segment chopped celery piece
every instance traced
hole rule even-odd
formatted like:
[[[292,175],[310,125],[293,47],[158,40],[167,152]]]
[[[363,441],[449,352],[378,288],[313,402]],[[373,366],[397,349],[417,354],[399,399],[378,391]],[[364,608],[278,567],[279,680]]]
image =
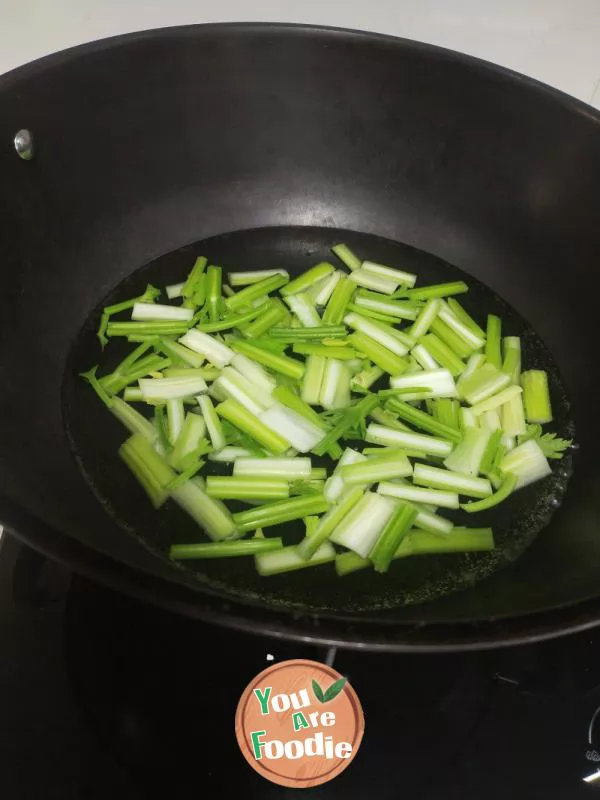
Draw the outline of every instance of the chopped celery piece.
[[[178,438],[183,427],[185,416],[182,398],[176,398],[166,400],[167,416],[167,434],[170,445],[174,445]]]
[[[238,537],[240,534],[231,515],[223,503],[216,499],[208,496],[196,479],[193,479],[171,490],[170,495],[180,507],[190,515],[206,533],[211,540],[215,541]]]
[[[207,391],[207,385],[205,381],[202,377],[176,377],[174,378],[143,378],[139,380],[139,387],[146,402],[151,404],[164,403],[170,400],[199,395]]]
[[[460,394],[471,406],[481,402],[495,394],[509,385],[510,381],[510,377],[488,362],[484,362],[469,375],[461,377],[458,382],[457,387]]]
[[[494,461],[503,437],[503,433],[500,428],[492,432],[489,439],[480,464],[480,472],[484,474],[489,474],[493,469]]]
[[[468,358],[472,353],[474,348],[461,337],[445,322],[438,316],[432,323],[430,333],[436,335],[438,339],[442,341],[449,349],[462,359]]]
[[[283,297],[286,303],[292,312],[303,326],[307,328],[314,327],[319,327],[323,324],[314,304],[306,293],[299,293]]]
[[[545,424],[552,421],[553,418],[548,385],[548,377],[546,372],[541,370],[531,370],[521,373],[521,384],[523,389],[525,414],[528,423],[534,423]]]
[[[493,492],[489,479],[472,476],[464,473],[454,472],[422,464],[415,464],[413,471],[413,479],[416,484],[431,488],[444,490],[475,498],[485,498]]]
[[[412,356],[422,368],[424,370],[433,370],[437,369],[441,366],[423,344],[419,344],[412,349],[411,354]]]
[[[242,286],[246,286],[255,284],[267,278],[279,275],[289,278],[288,272],[283,269],[272,269],[270,270],[249,271],[239,272],[228,272],[228,279],[229,285],[236,288]]]
[[[332,252],[352,271],[359,269],[362,264],[361,260],[355,255],[347,245],[342,243],[332,247]]]
[[[304,328],[293,328],[275,327],[270,332],[270,337],[286,343],[328,339],[332,339],[345,338],[347,334],[346,328],[342,325],[320,325],[316,327]]]
[[[395,318],[402,319],[415,320],[418,313],[418,308],[413,302],[399,301],[393,300],[379,294],[360,288],[354,301],[356,306],[384,314]]]
[[[235,400],[227,399],[216,407],[217,414],[231,423],[275,455],[282,455],[290,448],[289,441],[274,431]]]
[[[306,457],[290,458],[253,458],[241,457],[234,462],[233,476],[254,476],[264,478],[281,478],[289,481],[310,478],[312,474],[311,459]]]
[[[482,331],[481,335],[475,333],[470,325],[464,323],[451,311],[449,307],[441,308],[438,316],[454,333],[468,345],[471,350],[479,350],[485,345],[485,336]]]
[[[357,331],[360,332],[374,340],[380,345],[398,356],[403,356],[407,354],[410,346],[405,339],[404,341],[398,337],[398,331],[388,325],[373,320],[363,316],[359,313],[351,312],[344,317],[345,324]]]
[[[206,257],[198,257],[193,266],[181,289],[181,296],[188,299],[193,297],[199,282],[205,271],[208,262]]]
[[[376,275],[380,275],[394,281],[398,284],[401,284],[406,287],[411,288],[416,284],[417,278],[415,274],[392,268],[372,261],[364,260],[361,268]]]
[[[335,269],[333,265],[327,262],[322,262],[309,269],[297,278],[291,281],[281,289],[281,294],[284,296],[303,292],[317,282],[324,278],[329,276]]]
[[[180,344],[203,356],[215,366],[221,369],[231,362],[235,354],[232,350],[216,338],[200,331],[194,329],[189,331],[178,340]]]
[[[141,434],[135,432],[119,449],[119,455],[134,475],[148,496],[155,508],[159,508],[166,500],[168,496],[167,487],[176,476],[168,465],[156,451],[151,443]]]
[[[159,340],[159,349],[171,358],[173,364],[177,364],[181,363],[193,368],[201,368],[205,362],[205,357],[174,341],[164,338]]]
[[[354,507],[351,514],[347,515],[337,526],[331,535],[330,540],[337,544],[342,545],[364,557],[368,556],[373,546],[396,509],[396,502],[390,499],[372,492],[366,492]]]
[[[441,308],[441,302],[439,298],[429,298],[421,310],[410,330],[411,334],[415,339],[419,339],[427,333],[438,314]]]
[[[390,483],[386,482],[379,483],[378,493],[388,496],[417,503],[425,503],[444,508],[455,509],[459,508],[459,495],[455,492],[443,491],[414,486],[403,482]]]
[[[205,395],[201,395],[196,398],[201,410],[214,451],[218,451],[224,448],[226,443],[219,417],[210,398]]]
[[[458,301],[453,297],[449,297],[447,301],[447,305],[450,310],[459,321],[473,332],[477,336],[482,340],[486,338],[486,333],[475,321]]]
[[[351,375],[346,364],[342,361],[335,359],[325,359],[325,363],[319,396],[319,402],[326,410],[332,410],[345,408],[350,402],[350,389]]]
[[[467,284],[461,281],[439,284],[421,288],[412,289],[407,291],[405,294],[414,300],[426,300],[432,298],[438,298],[465,293],[469,290]]]
[[[348,337],[349,342],[355,347],[357,351],[364,353],[373,363],[392,376],[398,376],[405,372],[408,366],[408,362],[401,356],[397,355],[382,344],[359,330]]]
[[[187,413],[181,431],[174,444],[174,448],[169,457],[169,462],[172,467],[179,470],[183,468],[183,464],[186,458],[196,451],[198,447],[202,442],[206,442],[205,437],[207,427],[204,418],[197,414]]]
[[[397,398],[391,397],[386,404],[386,408],[396,414],[403,420],[419,428],[456,444],[460,443],[462,438],[461,434],[457,427],[451,427],[443,423],[426,413]]]
[[[412,475],[412,467],[407,457],[398,454],[393,456],[378,456],[370,457],[365,461],[343,466],[339,471],[339,475],[347,486],[370,484],[385,480],[407,477]]]
[[[343,275],[342,271],[336,270],[317,284],[314,285],[310,291],[311,296],[316,306],[325,306],[331,297],[339,281]]]
[[[484,413],[500,407],[522,393],[521,387],[517,386],[510,386],[497,393],[473,405],[471,409],[472,413],[477,417]]]
[[[415,519],[417,512],[415,507],[408,503],[401,502],[395,510],[375,543],[369,555],[376,571],[381,573],[387,571],[400,543],[407,533]]]
[[[108,322],[106,329],[106,335],[109,337],[123,337],[133,335],[138,335],[149,334],[158,336],[173,335],[183,335],[188,329],[190,323],[164,320],[156,321],[138,321]]]
[[[260,313],[253,321],[247,324],[243,325],[243,333],[246,338],[256,339],[262,336],[276,326],[285,321],[288,317],[288,311],[284,304],[278,299],[273,299],[270,303],[268,309],[261,308]]]
[[[481,470],[481,463],[491,436],[491,432],[487,430],[479,428],[468,428],[465,432],[462,441],[457,445],[453,451],[444,461],[444,465],[448,470],[473,476],[477,476]]]
[[[306,359],[306,363],[301,392],[301,398],[303,402],[309,405],[317,405],[320,403],[321,391],[327,361],[322,356],[311,355]]]
[[[155,321],[159,320],[180,321],[188,321],[192,319],[193,315],[193,310],[175,306],[151,303],[135,303],[132,309],[131,319],[138,321]]]
[[[372,365],[354,375],[351,381],[351,389],[354,391],[366,392],[375,382],[385,374],[384,371],[375,365]]]
[[[489,314],[487,320],[487,340],[485,346],[485,354],[488,363],[500,370],[502,366],[501,345],[501,320],[497,315]]]
[[[203,323],[199,323],[196,327],[197,330],[206,333],[213,333],[237,327],[241,328],[244,324],[252,321],[261,314],[265,313],[262,308],[257,308],[241,314],[230,314],[224,317],[220,320]],[[271,307],[269,302],[268,307]]]
[[[233,446],[226,446],[218,451],[209,453],[208,457],[210,461],[222,463],[233,463],[247,459],[255,458],[254,451],[243,447]]]
[[[521,343],[519,337],[508,336],[503,339],[504,353],[504,359],[502,365],[502,371],[509,375],[511,384],[519,385],[520,381],[521,365]]]
[[[235,557],[254,555],[283,549],[283,543],[281,538],[256,538],[249,540],[227,541],[194,544],[172,545],[169,550],[169,559],[174,560],[180,560]]]
[[[514,396],[507,402],[501,406],[502,422],[501,426],[505,434],[512,437],[524,435],[526,432],[526,426],[522,392]]]
[[[326,541],[308,561],[299,556],[297,546],[288,546],[276,551],[265,553],[261,553],[255,556],[255,563],[258,573],[264,577],[319,565],[334,561],[336,556],[335,549]]]
[[[388,295],[393,294],[398,286],[398,282],[390,278],[367,270],[362,267],[352,272],[349,277],[356,285]]]
[[[445,369],[427,370],[409,375],[405,375],[390,378],[390,387],[397,390],[407,390],[401,398],[405,401],[439,397],[457,397],[457,388],[453,378],[449,371]],[[413,393],[409,390],[414,388]]]
[[[356,289],[356,285],[346,276],[342,276],[337,283],[323,313],[322,319],[323,325],[339,325],[342,321],[345,315],[346,309],[352,298]]]
[[[493,550],[495,546],[492,529],[488,528],[475,529],[454,527],[451,533],[446,537],[440,537],[428,532],[413,530],[409,533],[412,553],[416,555],[423,554],[435,554],[453,552],[472,552]]]
[[[168,299],[176,299],[183,296],[182,291],[185,284],[184,282],[181,283],[168,285],[165,289],[166,293]]]
[[[274,371],[298,380],[302,378],[305,368],[303,363],[283,355],[266,351],[246,341],[237,341],[232,343],[233,350]]]
[[[288,441],[290,445],[300,452],[309,452],[323,437],[323,430],[321,426],[315,424],[299,413],[281,404],[277,404],[259,414],[259,420],[276,434]]]
[[[372,422],[367,428],[365,440],[371,443],[422,451],[427,454],[439,456],[448,456],[452,451],[453,447],[452,443],[441,438],[413,432],[394,430]]]
[[[500,469],[505,475],[512,472],[517,478],[516,490],[529,484],[542,479],[551,474],[551,469],[545,455],[536,440],[531,439],[506,453],[499,464]]]
[[[328,510],[329,504],[322,494],[315,495],[305,495],[286,500],[266,504],[250,510],[237,513],[233,517],[236,527],[242,532],[269,527],[298,519],[303,517],[322,513]]]
[[[324,494],[326,498],[330,503],[337,502],[344,492],[345,486],[344,479],[340,476],[340,472],[343,467],[348,465],[366,461],[366,456],[348,447],[343,452],[336,466],[333,474],[326,482],[324,489]]]
[[[276,380],[264,370],[264,368],[251,359],[244,355],[237,353],[231,361],[231,366],[247,379],[265,392],[273,392],[276,386]]]
[[[243,476],[235,476],[207,476],[206,481],[206,493],[213,498],[224,499],[251,500],[279,500],[289,498],[289,481],[275,478]]]
[[[448,370],[454,378],[464,372],[466,365],[437,335],[430,333],[425,336],[420,340],[420,344],[426,349],[427,353],[431,355],[434,360],[434,369],[436,364]]]
[[[363,496],[364,492],[362,488],[358,487],[345,494],[338,504],[330,508],[319,520],[315,526],[314,531],[303,540],[298,547],[298,552],[301,557],[307,560],[311,558],[322,544],[324,543],[343,520],[350,514],[352,510]]]
[[[334,443],[336,443],[350,430],[360,424],[371,411],[379,404],[378,396],[372,395],[366,397],[359,401],[356,405],[349,407],[342,417],[312,451],[317,455],[324,455]]]
[[[288,281],[288,277],[280,274],[276,274],[244,288],[225,300],[225,304],[230,311],[237,311],[251,305],[252,302],[265,296],[285,285]]]
[[[417,513],[413,523],[415,527],[440,536],[445,536],[449,535],[455,525],[450,521],[425,508],[417,507]]]
[[[497,491],[488,497],[480,500],[460,505],[462,509],[470,513],[487,510],[499,504],[508,498],[517,487],[518,477],[511,473],[505,473],[503,482]]]
[[[335,358],[338,360],[351,360],[356,358],[356,351],[350,347],[342,345],[338,346],[334,346],[309,342],[298,341],[294,343],[292,350],[295,353],[302,355],[315,355],[327,358]]]

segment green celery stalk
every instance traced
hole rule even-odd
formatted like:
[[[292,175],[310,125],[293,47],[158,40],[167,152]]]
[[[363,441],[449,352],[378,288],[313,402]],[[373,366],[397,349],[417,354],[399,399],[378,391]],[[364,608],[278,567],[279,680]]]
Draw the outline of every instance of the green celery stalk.
[[[365,441],[375,444],[418,450],[431,455],[440,456],[448,456],[454,447],[451,442],[441,438],[409,431],[401,431],[390,429],[375,423],[370,423],[366,432]]]
[[[216,452],[224,448],[226,444],[225,438],[219,417],[211,399],[205,395],[198,395],[197,400],[199,405],[207,428],[211,443]]]
[[[426,349],[440,366],[446,368],[455,377],[459,375],[464,371],[466,364],[457,356],[455,352],[442,341],[436,334],[430,333],[423,337],[420,342]]]
[[[475,321],[455,298],[451,297],[447,300],[448,306],[459,321],[473,332],[474,334],[482,339],[485,339],[486,333]]]
[[[349,303],[347,306],[348,311],[359,314],[363,317],[390,325],[394,325],[398,323],[398,317],[382,313],[355,303]]]
[[[207,495],[199,483],[200,479],[195,478],[171,490],[170,494],[177,504],[191,516],[213,541],[239,537],[241,532],[236,529],[234,521],[230,513],[223,503]]]
[[[487,339],[485,347],[485,353],[487,362],[491,364],[498,369],[502,369],[501,342],[501,320],[498,316],[490,314],[487,319]]]
[[[413,472],[413,480],[415,484],[431,488],[455,492],[469,497],[482,498],[492,494],[492,488],[489,480],[454,471],[447,470],[422,464],[415,464]]]
[[[269,306],[266,310],[260,306],[261,314],[250,323],[243,326],[243,333],[246,338],[257,339],[288,318],[288,310],[278,298],[274,298],[270,302]]]
[[[472,413],[477,417],[485,412],[493,410],[507,403],[523,392],[522,387],[513,385],[503,389],[497,393],[473,405],[471,409]]]
[[[385,374],[384,371],[377,366],[370,364],[370,366],[353,376],[351,383],[351,389],[356,392],[365,392],[380,378]]]
[[[396,376],[405,372],[408,367],[408,363],[405,358],[397,355],[374,339],[359,331],[356,331],[348,337],[348,341],[360,352],[364,353],[373,363],[392,376]]]
[[[220,305],[222,297],[222,271],[220,267],[212,265],[208,267],[206,275],[206,303],[208,308],[210,322],[214,323],[218,320]]]
[[[521,345],[520,338],[511,336],[503,338],[504,354],[504,360],[502,364],[502,371],[510,376],[511,384],[520,385],[521,361]]]
[[[457,400],[450,398],[439,398],[432,401],[435,405],[435,416],[440,423],[446,426],[460,431],[460,420],[459,415],[460,405]]]
[[[339,258],[346,267],[352,271],[359,269],[363,262],[355,255],[347,245],[341,243],[331,248],[333,253]]]
[[[359,312],[363,313],[362,309],[367,309],[397,318],[412,320],[416,320],[419,308],[416,303],[408,301],[398,301],[366,289],[359,289],[355,299],[355,305],[359,307]]]
[[[495,458],[503,436],[504,435],[502,429],[498,429],[492,433],[489,439],[480,464],[480,472],[486,475],[492,472]]]
[[[230,314],[224,317],[222,320],[205,323],[201,323],[196,326],[198,330],[207,333],[212,333],[230,329],[230,328],[239,327],[246,323],[251,321],[264,312],[262,307],[252,309],[244,314]]]
[[[171,360],[173,364],[180,363],[195,368],[201,368],[206,360],[203,356],[176,342],[165,338],[160,338],[157,346],[159,350],[167,355]]]
[[[462,359],[467,358],[473,353],[473,346],[469,344],[462,338],[444,321],[438,316],[433,322],[431,326],[431,333],[436,335],[438,339],[442,341],[449,349]]]
[[[233,518],[238,530],[242,533],[260,528],[265,528],[291,521],[315,514],[319,514],[328,510],[329,504],[322,494],[315,495],[303,495],[289,499],[266,504],[252,509],[235,514]]]
[[[113,397],[109,409],[114,416],[132,433],[137,433],[141,435],[145,438],[152,444],[157,440],[158,436],[157,430],[153,424],[141,414],[119,397]]]
[[[439,284],[407,290],[404,294],[412,300],[427,300],[431,298],[440,298],[465,293],[469,291],[468,285],[462,281],[451,282]]]
[[[369,484],[406,477],[412,475],[412,467],[406,455],[397,452],[391,456],[385,455],[369,457],[366,461],[361,461],[341,467],[338,473],[347,486],[357,485],[362,486]]]
[[[309,355],[306,360],[305,369],[301,391],[301,398],[304,403],[310,405],[317,405],[320,403],[321,391],[327,362],[323,357],[316,355]]]
[[[271,277],[264,279],[241,290],[225,300],[225,304],[230,311],[237,311],[244,308],[262,296],[267,295],[287,284],[289,278],[283,275],[278,274]]]
[[[316,355],[325,358],[334,358],[340,360],[351,360],[356,358],[356,351],[347,346],[333,346],[309,342],[298,341],[293,344],[292,351],[297,354],[302,355]]]
[[[314,454],[321,456],[325,454],[333,444],[337,443],[348,431],[361,423],[365,418],[379,403],[379,398],[375,395],[370,395],[359,401],[356,405],[349,407],[336,424],[324,437],[313,450]]]
[[[492,529],[486,528],[474,529],[454,527],[450,535],[446,537],[440,537],[424,531],[414,530],[410,532],[412,554],[435,554],[451,552],[488,551],[495,547]]]
[[[458,427],[451,427],[443,423],[424,412],[397,398],[390,398],[386,404],[386,408],[398,415],[402,419],[421,429],[450,441],[456,444],[460,443],[462,437]]]
[[[319,520],[313,532],[305,537],[298,547],[298,553],[304,560],[310,560],[319,548],[329,537],[333,532],[339,523],[348,515],[364,494],[364,490],[360,487],[357,487],[342,497],[338,504],[330,508]]]
[[[255,558],[255,563],[258,573],[264,577],[316,566],[334,561],[336,556],[335,550],[329,542],[325,542],[317,551],[309,561],[304,560],[298,553],[296,546],[289,546],[277,551],[258,554]]]
[[[279,500],[288,498],[290,494],[290,488],[287,480],[263,477],[237,476],[207,476],[206,481],[206,492],[209,496],[220,499],[255,500]]]
[[[89,370],[80,374],[80,377],[84,379],[92,388],[103,403],[110,409],[112,404],[112,398],[107,393],[102,386],[96,375],[98,369],[98,365],[96,365]]]
[[[189,329],[190,323],[183,322],[181,323],[169,321],[156,321],[148,322],[125,321],[123,322],[108,322],[106,330],[107,337],[116,337],[145,334],[154,336],[177,335],[182,335]]]
[[[515,490],[517,483],[517,476],[511,473],[505,473],[503,481],[498,491],[486,498],[473,502],[461,504],[461,508],[467,512],[472,513],[487,510],[499,504],[508,498],[509,495]]]
[[[417,509],[409,503],[401,502],[381,533],[369,555],[376,571],[382,573],[386,572],[398,548],[414,521],[417,514]]]
[[[231,343],[232,349],[275,371],[288,376],[297,380],[301,379],[305,370],[305,365],[298,361],[289,357],[266,351],[246,341],[237,341]]]
[[[281,294],[284,296],[293,294],[304,291],[332,273],[335,269],[333,265],[327,262],[322,262],[309,269],[297,278],[291,281],[281,289]]]
[[[282,539],[274,537],[247,540],[229,541],[179,545],[171,545],[169,552],[169,559],[176,560],[234,557],[252,555],[283,549]]]
[[[307,328],[275,327],[270,332],[270,336],[278,340],[290,343],[306,340],[315,340],[345,338],[347,334],[347,329],[342,325],[324,325],[320,326]]]
[[[216,407],[217,414],[228,421],[248,435],[275,455],[282,455],[288,451],[290,447],[289,442],[268,427],[235,400],[227,399]]]
[[[324,325],[339,325],[343,319],[347,308],[356,289],[356,285],[345,276],[342,276],[335,287],[322,315],[322,321]]]
[[[181,290],[181,296],[187,299],[192,298],[197,288],[198,283],[203,275],[208,262],[205,257],[198,257],[186,279]]]
[[[175,474],[164,460],[156,451],[150,442],[141,434],[135,432],[119,449],[119,455],[135,476],[148,496],[155,508],[160,507],[166,500],[168,496],[167,487],[171,481],[175,478]]]
[[[545,424],[552,421],[553,417],[548,384],[548,377],[546,372],[541,370],[529,370],[521,374],[521,383],[523,390],[524,405],[527,422],[534,423]]]
[[[427,333],[442,307],[441,300],[437,297],[432,297],[427,300],[425,304],[419,312],[410,330],[411,335],[416,339],[420,339]]]

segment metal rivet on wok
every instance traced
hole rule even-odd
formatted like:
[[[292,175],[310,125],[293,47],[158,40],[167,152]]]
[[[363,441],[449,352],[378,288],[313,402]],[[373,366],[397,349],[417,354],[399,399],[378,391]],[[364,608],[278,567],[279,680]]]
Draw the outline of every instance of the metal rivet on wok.
[[[15,135],[13,141],[15,149],[20,158],[24,160],[32,160],[34,156],[34,145],[32,133],[26,129],[20,129]]]

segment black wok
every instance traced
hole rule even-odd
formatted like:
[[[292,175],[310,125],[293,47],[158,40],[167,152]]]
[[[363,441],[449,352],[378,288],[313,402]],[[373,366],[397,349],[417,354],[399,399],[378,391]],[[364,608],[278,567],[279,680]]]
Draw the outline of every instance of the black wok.
[[[49,57],[0,78],[0,163],[1,367],[0,521],[32,545],[120,589],[203,618],[283,636],[393,649],[473,647],[553,635],[600,621],[600,511],[595,366],[600,201],[595,183],[600,170],[600,116],[593,110],[549,88],[474,59],[409,42],[354,32],[276,25],[224,25],[154,31],[100,42]],[[114,455],[123,432],[106,420],[75,374],[99,358],[92,332],[99,306],[122,283],[133,290],[150,276],[163,284],[181,279],[195,254],[205,253],[226,267],[251,268],[284,264],[294,270],[312,264],[340,237],[375,259],[411,262],[433,281],[464,269],[479,301],[500,310],[531,343],[531,358],[550,370],[558,395],[558,425],[564,434],[575,430],[579,451],[555,472],[546,494],[522,493],[512,517],[500,521],[502,547],[496,560],[460,556],[444,561],[428,558],[382,579],[363,573],[340,583],[329,573],[260,581],[236,564],[183,570],[169,563],[162,553],[173,528],[190,537],[180,516],[157,522]],[[11,141],[20,128],[32,132],[36,157],[20,160]]]

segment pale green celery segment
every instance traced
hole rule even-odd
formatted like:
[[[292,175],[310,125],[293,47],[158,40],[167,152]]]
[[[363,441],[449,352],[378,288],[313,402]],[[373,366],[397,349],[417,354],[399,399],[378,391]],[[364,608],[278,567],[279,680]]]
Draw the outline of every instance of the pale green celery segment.
[[[468,292],[469,288],[467,284],[462,281],[432,285],[427,287],[417,288],[409,290],[404,294],[414,300],[426,300],[432,298],[438,298],[447,297]]]
[[[521,374],[521,384],[523,389],[525,414],[528,423],[534,423],[545,424],[552,421],[553,417],[548,384],[548,377],[546,372],[541,370],[529,370]]]
[[[334,561],[336,557],[335,549],[329,542],[325,542],[309,560],[305,560],[299,555],[297,546],[288,546],[273,552],[257,554],[255,558],[255,564],[257,571],[261,576],[265,577],[329,563]]]
[[[429,333],[423,337],[420,341],[427,351],[440,366],[449,370],[451,374],[455,377],[459,376],[465,369],[466,365],[464,361],[435,334]]]
[[[441,308],[441,302],[439,298],[434,297],[427,300],[425,304],[420,311],[413,324],[410,330],[411,336],[418,340],[427,333],[438,314]]]
[[[243,354],[260,364],[268,368],[298,380],[302,378],[305,367],[303,363],[287,356],[266,351],[246,341],[237,341],[232,343],[232,347],[234,351]]]
[[[262,309],[260,314],[250,323],[242,326],[242,331],[245,337],[251,339],[257,339],[288,318],[288,310],[279,299],[274,298],[267,309]]]
[[[357,257],[347,245],[342,243],[332,247],[332,251],[342,262],[346,267],[352,271],[359,269],[363,262]]]
[[[354,346],[357,351],[363,353],[378,367],[393,376],[401,375],[408,368],[408,363],[405,358],[397,355],[371,337],[360,331],[357,331],[348,337],[349,342]]]
[[[254,555],[283,549],[283,542],[281,538],[258,538],[247,540],[222,541],[185,545],[172,545],[169,550],[169,558],[173,560],[180,560],[237,557]]]
[[[242,532],[254,530],[259,527],[265,528],[291,521],[315,514],[319,514],[328,510],[329,504],[322,494],[315,495],[304,495],[287,500],[283,500],[259,506],[248,511],[244,511],[233,515],[233,519],[238,530]]]
[[[258,443],[275,455],[283,455],[290,447],[289,442],[281,436],[270,429],[239,403],[231,398],[217,405],[216,411],[219,416],[225,419],[250,436]]]
[[[451,426],[444,423],[398,398],[390,398],[386,404],[386,408],[393,412],[403,420],[427,432],[441,437],[457,444],[461,441],[462,436],[458,428],[458,420],[455,426]],[[437,401],[438,403],[443,401],[451,403],[454,401],[448,399],[442,399]]]
[[[331,507],[327,513],[322,516],[311,534],[306,537],[300,544],[298,548],[298,552],[301,557],[307,560],[311,558],[322,544],[328,539],[338,525],[352,510],[362,497],[364,493],[364,489],[360,487],[356,487],[342,498],[338,504]]]
[[[290,493],[289,482],[284,479],[244,476],[207,476],[206,481],[206,491],[209,496],[221,499],[254,500],[280,500],[288,498]]]
[[[187,299],[192,298],[203,275],[209,260],[205,257],[198,257],[195,262],[181,290],[181,296]]]
[[[447,301],[448,306],[458,320],[471,330],[474,334],[482,339],[485,339],[486,333],[469,314],[459,302],[453,297],[449,297]]]
[[[289,295],[304,291],[319,281],[333,273],[335,269],[333,265],[327,262],[322,262],[308,270],[298,277],[292,280],[286,285],[281,288],[281,295]]]
[[[519,385],[520,381],[521,365],[521,343],[519,337],[508,336],[503,339],[504,353],[504,359],[502,365],[502,371],[510,376],[511,384]]]
[[[225,304],[230,311],[237,311],[244,308],[263,296],[269,294],[285,285],[289,279],[283,275],[275,275],[246,287],[225,300]]]
[[[348,306],[356,290],[356,285],[345,276],[342,276],[335,287],[322,315],[322,321],[324,325],[338,325],[342,322]]]
[[[439,316],[432,322],[430,333],[435,335],[440,340],[453,352],[461,359],[466,359],[472,354],[475,348],[469,343],[468,343],[460,336],[444,321]]]
[[[490,314],[487,319],[487,339],[485,347],[485,353],[487,361],[499,370],[502,366],[501,343],[501,320],[498,316]]]
[[[386,572],[402,540],[406,535],[417,515],[417,509],[409,503],[400,502],[372,549],[369,556],[377,572]]]

